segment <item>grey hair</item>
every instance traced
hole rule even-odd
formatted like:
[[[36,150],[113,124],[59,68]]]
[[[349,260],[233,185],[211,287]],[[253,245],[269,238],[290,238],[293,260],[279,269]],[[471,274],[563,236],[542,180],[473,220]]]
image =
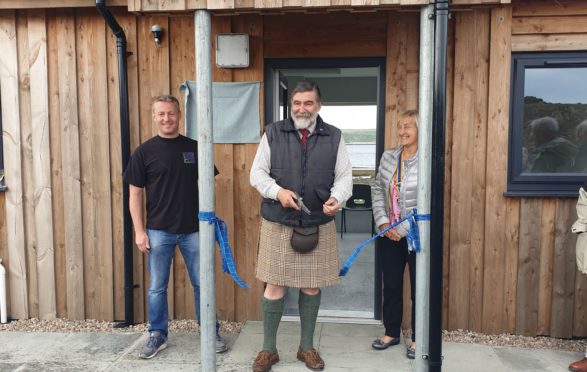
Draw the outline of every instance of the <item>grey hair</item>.
[[[546,116],[546,117],[539,118],[534,120],[530,123],[530,127],[535,133],[543,138],[552,138],[558,135],[559,131],[559,125],[556,119],[551,117]]]
[[[587,140],[587,120],[585,120],[580,123],[580,124],[577,125],[576,130],[576,134],[577,138],[584,140]]]
[[[290,102],[291,100],[295,94],[300,93],[306,92],[313,91],[315,92],[316,98],[317,103],[321,103],[321,95],[320,90],[317,83],[307,80],[303,80],[298,82],[296,86],[292,91],[290,97]]]

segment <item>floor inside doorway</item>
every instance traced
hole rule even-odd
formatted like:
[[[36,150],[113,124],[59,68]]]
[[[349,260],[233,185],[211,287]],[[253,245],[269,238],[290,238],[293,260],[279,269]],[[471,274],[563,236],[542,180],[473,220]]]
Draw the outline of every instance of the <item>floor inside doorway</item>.
[[[323,288],[319,317],[340,318],[354,318],[373,319],[374,313],[374,241],[364,248],[346,276],[342,277],[340,283],[334,286]],[[345,261],[354,250],[364,241],[370,238],[370,233],[354,232],[344,233],[342,239],[338,231],[339,250],[341,262]],[[286,295],[284,316],[298,316],[298,289],[288,289]]]

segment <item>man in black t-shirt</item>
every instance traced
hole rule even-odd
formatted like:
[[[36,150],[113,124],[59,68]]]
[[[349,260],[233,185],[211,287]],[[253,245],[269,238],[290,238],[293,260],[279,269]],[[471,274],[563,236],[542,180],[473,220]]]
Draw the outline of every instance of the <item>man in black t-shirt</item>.
[[[167,347],[168,327],[168,313],[167,292],[170,268],[176,245],[180,248],[194,291],[197,316],[199,321],[199,280],[198,189],[197,142],[179,134],[180,108],[177,98],[169,95],[155,97],[152,107],[152,116],[158,130],[158,135],[148,140],[138,147],[133,154],[124,174],[124,181],[130,185],[129,206],[135,232],[135,243],[140,251],[147,254],[150,277],[150,286],[148,292],[149,339],[139,354],[140,358],[149,359]],[[228,349],[218,334],[219,326],[217,322],[216,352],[223,352]],[[147,213],[146,228],[143,224],[143,189],[146,190],[146,207]]]

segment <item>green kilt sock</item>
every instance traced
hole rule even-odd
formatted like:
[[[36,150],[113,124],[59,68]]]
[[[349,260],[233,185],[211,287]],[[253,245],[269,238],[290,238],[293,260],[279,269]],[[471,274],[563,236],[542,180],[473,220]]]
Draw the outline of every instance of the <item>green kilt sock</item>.
[[[301,337],[300,346],[303,351],[313,348],[313,338],[319,309],[321,300],[321,291],[316,295],[308,295],[300,291],[299,294],[299,302],[298,300],[301,325]]]
[[[262,301],[263,322],[264,332],[263,351],[276,352],[276,342],[277,332],[284,309],[284,298],[276,300],[270,300],[264,297],[263,296]]]

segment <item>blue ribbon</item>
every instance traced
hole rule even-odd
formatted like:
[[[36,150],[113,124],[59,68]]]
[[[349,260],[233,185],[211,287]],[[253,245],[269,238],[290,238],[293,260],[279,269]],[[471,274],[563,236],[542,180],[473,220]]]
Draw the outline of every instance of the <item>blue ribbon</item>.
[[[390,225],[359,245],[343,264],[339,272],[339,276],[345,276],[348,272],[358,257],[363,248],[364,248],[370,243],[377,238],[384,235],[386,232],[400,224],[407,219],[410,225],[407,237],[408,243],[414,252],[418,252],[421,250],[420,245],[419,231],[417,221],[430,221],[430,214],[426,214],[418,215],[415,208],[412,213]]]
[[[238,275],[228,239],[228,231],[225,222],[221,219],[215,216],[214,212],[202,211],[198,215],[199,221],[208,221],[210,224],[215,223],[215,238],[218,243],[222,259],[222,269],[224,273],[229,273],[235,282],[242,288],[250,288]]]

